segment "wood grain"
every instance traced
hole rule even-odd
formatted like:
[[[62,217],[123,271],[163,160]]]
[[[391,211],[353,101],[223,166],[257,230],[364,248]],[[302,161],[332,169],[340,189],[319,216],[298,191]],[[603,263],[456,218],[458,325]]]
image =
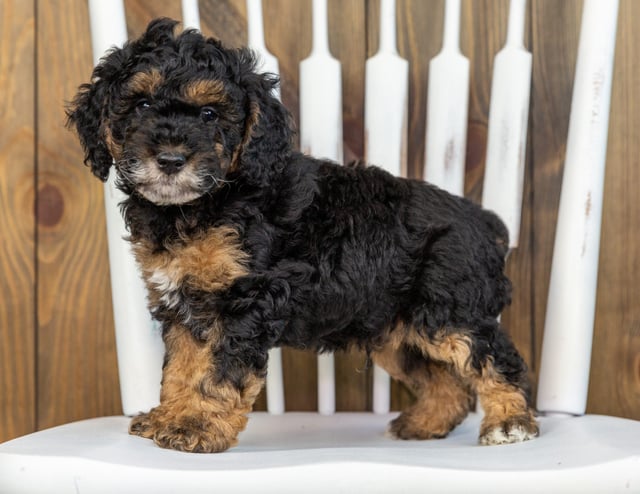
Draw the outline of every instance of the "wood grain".
[[[425,147],[428,78],[429,61],[440,51],[442,44],[444,0],[399,0],[396,7],[397,19],[397,42],[399,54],[409,62],[409,96],[407,166],[409,178],[423,178]],[[369,0],[368,30],[369,36],[368,56],[372,56],[377,51],[380,25],[379,2],[375,0]]]
[[[536,369],[539,364],[556,222],[565,153],[579,32],[582,2],[578,0],[556,2],[533,0],[531,12],[531,34],[533,59],[530,119],[530,151],[534,160],[527,178],[533,181],[532,213],[530,230],[532,237],[532,306],[530,312],[533,319],[532,344],[535,357],[534,365]]]
[[[116,361],[110,286],[108,267],[102,186],[83,165],[83,156],[77,138],[65,128],[64,103],[72,99],[80,83],[88,80],[92,68],[87,6],[83,0],[37,1],[38,24],[37,37],[37,59],[38,137],[37,141],[38,201],[38,239],[37,252],[38,274],[37,294],[38,300],[38,405],[37,409],[38,427],[43,428],[86,417],[121,413]]]
[[[444,12],[444,3],[439,0],[399,0],[396,5],[397,27],[397,46],[399,55],[409,61],[409,87],[407,145],[407,169],[408,177],[421,179],[423,175],[426,126],[428,66],[429,60],[441,49],[442,33],[442,24],[441,19]],[[367,58],[372,56],[378,51],[380,30],[380,2],[376,0],[367,0]],[[391,409],[396,410],[402,409],[413,402],[413,396],[402,383],[393,380],[391,390]],[[431,20],[432,29],[423,29],[427,18]]]
[[[272,0],[263,2],[263,11],[266,47],[278,58],[281,80],[281,93],[283,103],[292,114],[296,128],[299,128],[299,62],[307,57],[311,50],[311,1]],[[317,409],[317,362],[315,356],[308,352],[284,348],[283,353],[283,372],[285,391],[285,406],[287,410],[313,411]],[[299,144],[298,135],[295,143]]]
[[[638,255],[640,243],[640,206],[638,202],[638,186],[640,182],[640,160],[638,152],[638,137],[640,133],[640,51],[640,3],[633,1],[625,1],[620,4],[618,23],[617,50],[615,59],[604,197],[597,303],[588,405],[590,413],[622,415],[640,420],[640,259]]]
[[[35,268],[34,264],[35,230],[33,211],[35,197],[34,190],[35,124],[33,99],[35,80],[35,21],[33,3],[16,0],[6,0],[0,3],[0,159],[0,230],[2,237],[2,248],[0,258],[0,378],[0,442],[32,431],[36,427],[35,412],[36,395],[35,378]]]
[[[291,112],[296,128],[299,128],[299,62],[307,57],[311,49],[311,0],[268,0],[263,3],[263,20],[265,43],[270,52],[278,58],[281,83],[281,94],[282,102]],[[309,352],[297,351],[285,348],[282,353],[283,357],[283,373],[285,392],[285,409],[290,410],[306,411],[317,410],[317,366],[315,356]]]
[[[480,205],[485,166],[494,57],[503,47],[506,41],[509,6],[509,2],[505,0],[478,1],[463,1],[461,50],[470,60],[470,81],[469,118],[465,183],[465,196]],[[531,216],[532,183],[528,172],[533,169],[533,154],[529,144],[525,166],[525,178],[522,209],[522,220],[519,247],[511,252],[507,261],[507,273],[513,284],[512,304],[502,313],[501,324],[509,334],[531,370],[531,378],[535,380],[534,369],[535,356],[531,335],[533,328],[533,321],[531,317],[531,271],[532,233],[530,228]],[[531,50],[530,29],[525,21],[525,46]]]
[[[366,17],[364,0],[352,0],[348,2],[337,0],[330,0],[328,4],[329,14],[330,51],[341,62],[342,72],[342,95],[344,155],[343,160],[345,164],[364,156],[364,85],[366,54]],[[354,350],[350,352],[339,352],[335,354],[336,390],[336,410],[363,411],[372,408],[371,371],[366,365],[366,357],[363,352]]]
[[[151,20],[160,17],[169,17],[181,21],[181,2],[174,0],[156,0],[152,1],[134,0],[125,0],[125,11],[128,35],[130,39],[136,38],[142,34]]]

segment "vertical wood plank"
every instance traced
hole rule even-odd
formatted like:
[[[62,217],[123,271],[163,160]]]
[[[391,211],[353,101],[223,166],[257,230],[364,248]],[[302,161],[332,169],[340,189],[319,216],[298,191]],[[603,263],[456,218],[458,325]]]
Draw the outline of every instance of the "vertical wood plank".
[[[470,60],[470,81],[469,118],[465,183],[465,196],[480,204],[481,194],[486,154],[486,146],[493,65],[494,56],[502,47],[506,38],[506,30],[508,14],[508,0],[463,0],[462,5],[461,34],[461,50]]]
[[[425,149],[427,99],[429,62],[440,50],[442,45],[444,10],[444,0],[397,0],[397,39],[399,55],[409,61],[409,100],[407,160],[408,176],[412,178],[423,178]],[[378,50],[379,26],[379,0],[369,0],[370,14],[368,21],[369,43],[367,56],[372,56]]]
[[[444,0],[398,0],[396,5],[397,25],[397,43],[399,55],[409,61],[409,89],[407,151],[407,173],[410,178],[423,179],[424,169],[428,81],[429,73],[429,62],[440,50],[442,45],[444,10]],[[369,0],[367,25],[368,35],[367,57],[374,55],[378,48],[380,24],[380,0]],[[413,402],[413,396],[403,384],[393,381],[391,389],[391,409],[396,410],[403,409]]]
[[[469,119],[465,184],[465,195],[480,205],[485,166],[491,92],[493,80],[493,65],[495,56],[503,47],[506,41],[509,7],[509,0],[489,0],[480,2],[474,1],[463,1],[463,30],[461,38],[461,50],[470,58],[471,70],[470,78]],[[523,195],[522,221],[519,247],[511,252],[507,260],[506,271],[513,284],[512,303],[502,313],[501,324],[511,337],[533,374],[535,353],[532,344],[533,321],[531,317],[532,299],[531,268],[531,197],[532,185],[527,173],[533,166],[531,147],[528,148]],[[529,38],[529,30],[525,28],[525,39]],[[531,50],[531,42],[525,42],[526,46]]]
[[[33,214],[35,196],[34,188],[35,124],[34,112],[35,70],[35,17],[33,1],[5,0],[0,5],[0,117],[0,231],[2,235],[2,253],[0,257],[0,347],[0,442],[31,432],[35,429],[35,306],[35,224]]]
[[[536,362],[535,331],[533,314],[534,300],[534,288],[533,277],[534,265],[532,261],[534,232],[532,228],[533,216],[533,170],[535,166],[531,135],[532,131],[532,119],[530,115],[528,124],[522,204],[519,246],[508,255],[506,266],[506,272],[513,284],[512,304],[502,313],[501,324],[510,335],[516,347],[524,358],[529,370],[529,376],[532,386],[536,381]],[[490,71],[493,76],[493,62],[495,55],[504,45],[506,40],[509,10],[509,4],[505,2],[502,6],[502,12],[500,16],[501,26],[498,46],[494,46]],[[532,4],[529,0],[527,4],[524,33],[524,45],[526,50],[533,52],[533,46],[531,26],[532,18]]]
[[[364,155],[364,84],[366,53],[366,29],[365,0],[351,0],[347,2],[336,0],[330,0],[328,4],[329,14],[329,27],[330,49],[333,54],[342,64],[343,108],[344,164],[346,164],[356,159],[361,159]]]
[[[169,17],[182,22],[181,5],[180,0],[156,0],[152,1],[136,0],[125,0],[125,12],[129,39],[134,39],[140,36],[144,31],[148,23],[152,20],[159,17]]]
[[[38,0],[37,65],[38,136],[37,141],[38,205],[37,215],[38,233],[37,259],[38,267],[38,428],[44,428],[76,419],[107,414],[121,413],[117,372],[106,242],[102,185],[82,164],[83,156],[77,138],[65,128],[64,102],[72,99],[79,84],[89,79],[92,66],[86,2],[81,0]]]
[[[535,353],[535,366],[539,364],[555,231],[567,137],[582,6],[581,0],[568,0],[561,2],[542,0],[532,0],[531,19],[531,32],[533,63],[532,77],[530,142],[533,159],[533,165],[529,176],[533,182],[532,215],[530,228],[532,237],[532,256],[533,305],[531,313],[534,328],[532,345]]]
[[[611,414],[640,419],[640,292],[638,286],[640,278],[640,230],[640,208],[637,191],[640,186],[640,146],[637,139],[640,134],[640,4],[633,0],[622,0],[620,4],[616,54],[613,83],[605,184],[597,301],[588,405],[589,413]]]
[[[299,63],[310,54],[312,44],[311,11],[311,0],[265,0],[263,4],[264,27],[266,47],[279,59],[282,102],[292,114],[296,128],[299,129]],[[285,410],[313,411],[317,409],[318,404],[317,393],[317,360],[311,352],[284,348],[282,353],[283,357],[283,374],[285,393]],[[296,135],[296,145],[299,145],[299,135]]]
[[[248,43],[247,24],[247,17],[246,0],[224,0],[220,2],[211,2],[203,1],[199,2],[201,21],[201,30],[205,36],[211,36],[221,39],[226,46],[234,47],[237,46],[244,46]],[[266,3],[263,7],[263,16],[267,16],[264,11],[268,6]]]
[[[264,29],[266,46],[279,60],[282,102],[291,113],[296,129],[299,129],[299,67],[300,61],[307,57],[311,50],[311,0],[263,0]],[[299,145],[299,135],[295,135],[294,142]]]
[[[310,54],[312,45],[311,0],[263,0],[264,25],[266,45],[279,60],[280,66],[282,102],[292,114],[296,128],[299,129],[299,63]],[[295,136],[298,141],[299,136]]]
[[[330,49],[333,55],[341,62],[342,70],[343,135],[344,141],[344,156],[343,160],[345,164],[364,156],[364,85],[366,54],[366,23],[365,0],[351,0],[347,2],[336,0],[328,1]],[[335,357],[336,395],[336,410],[362,411],[371,409],[371,373],[366,364],[366,355],[357,349],[349,352],[338,352]]]

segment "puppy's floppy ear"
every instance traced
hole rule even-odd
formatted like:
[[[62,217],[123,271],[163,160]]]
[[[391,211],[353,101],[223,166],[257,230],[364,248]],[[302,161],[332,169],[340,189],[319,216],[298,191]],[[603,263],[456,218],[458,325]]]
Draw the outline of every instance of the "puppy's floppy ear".
[[[175,38],[174,31],[177,21],[165,18],[160,18],[150,22],[144,34],[137,40],[125,43],[122,48],[114,48],[104,56],[94,70],[91,83],[81,85],[77,94],[67,109],[67,126],[75,126],[85,153],[85,164],[90,165],[93,173],[105,182],[108,177],[113,158],[118,158],[119,146],[111,132],[110,121],[112,112],[110,107],[116,103],[120,94],[122,84],[127,75],[131,75],[132,60],[141,54],[149,52],[164,44],[171,44]]]
[[[246,95],[246,116],[244,126],[244,133],[241,144],[234,157],[232,168],[242,169],[242,173],[254,183],[263,183],[268,174],[282,171],[292,150],[292,119],[288,111],[276,98],[273,91],[278,83],[278,77],[272,74],[258,74],[255,69],[255,59],[253,53],[248,50],[242,50],[240,56],[249,67],[241,81]]]
[[[97,79],[94,83],[81,85],[77,94],[67,109],[67,126],[75,126],[85,153],[84,163],[90,166],[93,173],[103,181],[107,180],[113,160],[112,155],[107,144],[110,140],[110,133],[106,120],[106,107],[109,102],[109,82],[103,79]]]

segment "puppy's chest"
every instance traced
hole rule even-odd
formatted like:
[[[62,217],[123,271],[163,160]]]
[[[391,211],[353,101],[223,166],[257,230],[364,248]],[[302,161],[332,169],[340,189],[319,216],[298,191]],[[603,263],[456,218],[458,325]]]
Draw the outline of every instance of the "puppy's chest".
[[[149,293],[149,300],[152,308],[163,306],[169,309],[184,310],[182,306],[185,302],[184,294],[195,291],[208,294],[214,294],[226,290],[238,277],[248,274],[249,255],[242,248],[237,231],[230,227],[223,226],[212,228],[196,237],[171,243],[160,249],[145,240],[136,241],[133,245],[134,253],[142,271]]]

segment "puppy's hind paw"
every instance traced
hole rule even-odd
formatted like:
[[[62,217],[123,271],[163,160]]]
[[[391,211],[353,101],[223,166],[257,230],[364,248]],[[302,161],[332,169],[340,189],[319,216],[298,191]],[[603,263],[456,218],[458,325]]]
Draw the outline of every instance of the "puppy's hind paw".
[[[522,442],[535,438],[539,435],[539,430],[537,424],[534,419],[529,419],[529,417],[515,417],[498,424],[482,426],[479,441],[480,445],[494,445],[515,443]]]

